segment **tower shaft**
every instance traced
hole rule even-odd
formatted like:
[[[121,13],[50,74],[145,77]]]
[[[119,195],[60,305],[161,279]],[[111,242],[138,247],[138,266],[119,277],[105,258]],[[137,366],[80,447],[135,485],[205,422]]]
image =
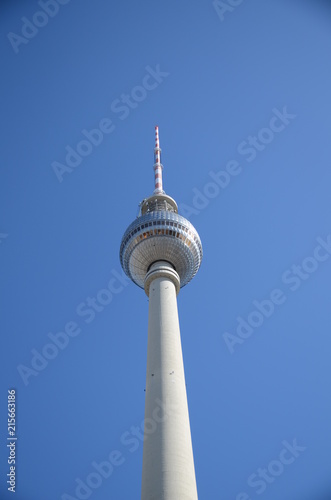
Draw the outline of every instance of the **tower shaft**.
[[[180,334],[177,304],[177,296],[180,286],[179,276],[168,262],[160,261],[153,264],[146,276],[145,283],[145,290],[149,298],[148,343],[146,383],[145,418],[142,484],[141,500],[197,500],[197,493],[190,428]]]

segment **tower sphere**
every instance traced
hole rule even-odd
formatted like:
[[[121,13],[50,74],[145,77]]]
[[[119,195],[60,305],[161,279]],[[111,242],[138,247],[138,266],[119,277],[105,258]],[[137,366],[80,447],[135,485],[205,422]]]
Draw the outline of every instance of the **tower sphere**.
[[[202,245],[198,233],[192,224],[184,217],[178,214],[177,204],[170,196],[166,195],[162,188],[162,165],[160,161],[160,150],[158,142],[158,131],[155,151],[155,190],[153,195],[141,202],[139,215],[129,226],[125,232],[121,242],[120,251],[120,259],[122,267],[128,277],[140,287],[144,289],[144,280],[152,264],[158,261],[166,261],[170,263],[178,274],[180,279],[180,287],[185,286],[196,274],[200,266],[202,258]]]
[[[126,274],[139,286],[143,288],[146,274],[153,263],[159,261],[169,261],[179,275],[181,288],[192,279],[199,269],[202,258],[202,247],[199,235],[193,225],[185,218],[177,213],[169,202],[171,198],[165,195],[156,195],[144,200],[141,213],[134,222],[130,224],[123,236],[120,249],[120,256],[121,264]],[[148,211],[144,211],[148,206]]]

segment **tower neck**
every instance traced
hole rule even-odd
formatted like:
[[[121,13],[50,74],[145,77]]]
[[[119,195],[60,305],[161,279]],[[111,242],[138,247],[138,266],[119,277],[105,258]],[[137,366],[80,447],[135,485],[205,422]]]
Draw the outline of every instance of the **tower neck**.
[[[150,286],[153,280],[161,277],[166,278],[173,282],[175,286],[176,291],[176,295],[178,295],[180,288],[180,279],[178,274],[170,263],[166,261],[157,261],[151,265],[149,270],[146,275],[144,285],[146,295],[149,296],[149,292]]]
[[[154,157],[154,161],[155,183],[155,187],[154,194],[162,194],[164,193],[163,189],[163,185],[162,174],[163,166],[161,162],[161,150],[159,146],[159,135],[158,126],[155,126],[155,140]]]

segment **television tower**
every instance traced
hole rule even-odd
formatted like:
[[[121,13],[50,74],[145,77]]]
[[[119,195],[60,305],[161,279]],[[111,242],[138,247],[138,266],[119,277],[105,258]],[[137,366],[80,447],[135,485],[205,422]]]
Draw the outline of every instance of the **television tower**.
[[[177,306],[177,294],[196,274],[200,266],[202,258],[202,247],[199,235],[191,223],[179,214],[176,201],[163,192],[161,150],[159,146],[158,127],[155,127],[154,171],[155,175],[155,189],[152,195],[141,202],[139,216],[128,227],[122,239],[120,249],[120,259],[123,270],[134,283],[145,290],[149,300],[148,341],[144,432],[142,485],[141,500],[197,500],[197,493],[188,408]],[[164,412],[163,417],[159,416],[160,405]]]

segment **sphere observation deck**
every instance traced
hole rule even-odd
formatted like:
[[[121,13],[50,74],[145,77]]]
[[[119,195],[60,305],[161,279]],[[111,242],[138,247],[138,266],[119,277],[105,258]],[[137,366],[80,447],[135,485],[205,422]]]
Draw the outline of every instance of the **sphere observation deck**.
[[[120,259],[123,270],[139,287],[144,288],[145,277],[151,265],[158,261],[167,261],[171,263],[180,278],[180,287],[185,286],[196,274],[200,266],[202,258],[202,246],[199,235],[193,225],[185,218],[177,213],[177,203],[163,192],[152,196],[142,202],[140,214],[135,221],[130,224],[123,236],[120,248]]]

